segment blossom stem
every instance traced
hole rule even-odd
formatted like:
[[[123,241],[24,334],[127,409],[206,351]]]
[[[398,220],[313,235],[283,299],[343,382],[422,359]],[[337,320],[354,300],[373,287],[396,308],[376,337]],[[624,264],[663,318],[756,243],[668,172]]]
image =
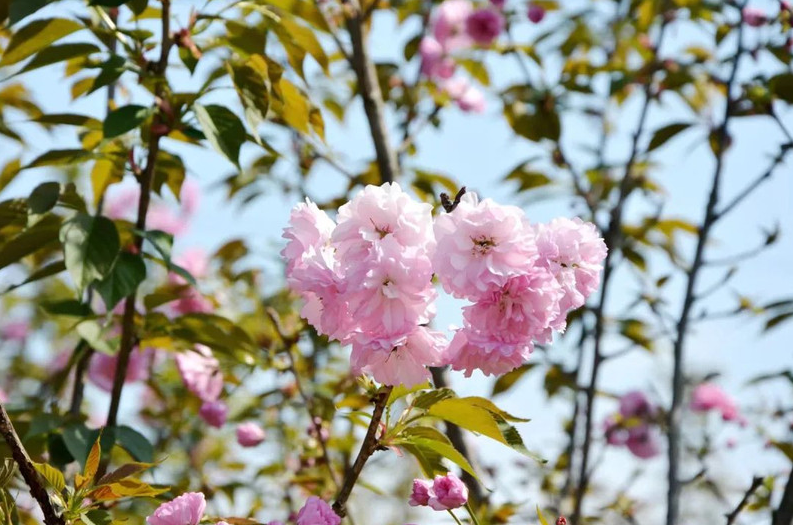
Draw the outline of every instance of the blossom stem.
[[[41,484],[39,476],[29,456],[23,446],[4,407],[0,403],[0,434],[5,440],[11,450],[12,456],[18,466],[19,470],[30,489],[31,496],[37,501],[44,515],[44,521],[46,525],[64,525],[64,519],[57,514],[53,506],[49,495],[45,487]]]
[[[377,437],[377,433],[383,413],[389,397],[393,388],[392,386],[385,386],[374,396],[374,409],[372,414],[372,418],[358,454],[352,466],[347,472],[340,490],[333,505],[333,509],[337,515],[343,518],[348,514],[345,505],[360,474],[366,462],[378,448],[379,444]]]
[[[451,509],[447,510],[447,511],[452,517],[458,525],[463,525],[462,523],[457,517]]]
[[[474,511],[469,502],[466,502],[465,507],[469,514],[474,524],[475,525],[480,525],[480,523]]]

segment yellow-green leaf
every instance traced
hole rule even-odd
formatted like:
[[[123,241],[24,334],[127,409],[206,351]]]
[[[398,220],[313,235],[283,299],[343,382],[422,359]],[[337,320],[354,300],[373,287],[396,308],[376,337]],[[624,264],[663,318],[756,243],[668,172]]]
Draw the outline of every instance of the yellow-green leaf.
[[[57,469],[46,463],[33,463],[36,469],[44,478],[52,488],[58,492],[62,491],[65,487],[65,479],[63,474]]]
[[[81,24],[77,21],[59,18],[34,20],[14,33],[0,61],[0,67],[14,64],[30,56],[62,38],[83,28]]]

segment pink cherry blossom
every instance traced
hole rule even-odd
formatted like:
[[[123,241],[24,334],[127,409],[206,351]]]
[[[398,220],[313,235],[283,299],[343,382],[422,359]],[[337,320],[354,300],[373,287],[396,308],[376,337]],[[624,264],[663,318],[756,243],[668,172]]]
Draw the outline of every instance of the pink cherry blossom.
[[[237,426],[236,435],[238,443],[244,447],[254,447],[263,442],[266,437],[265,431],[257,424],[253,422],[245,422]]]
[[[223,388],[223,375],[219,368],[219,363],[208,347],[198,344],[190,351],[181,352],[175,356],[176,364],[185,386],[203,401],[208,402],[217,400]]]
[[[432,205],[425,203],[419,203],[402,190],[397,183],[387,183],[380,186],[368,185],[349,202],[340,207],[337,218],[337,225],[331,237],[332,242],[337,251],[337,257],[343,262],[341,271],[366,259],[376,245],[389,240],[395,240],[399,247],[418,249],[417,255],[431,255],[435,245],[431,219]]]
[[[13,320],[5,323],[0,329],[0,339],[10,341],[15,341],[20,342],[26,339],[30,330],[30,323],[26,320]]]
[[[335,224],[324,211],[320,210],[316,204],[307,199],[305,203],[301,203],[294,207],[290,216],[290,227],[285,230],[283,237],[289,241],[280,254],[287,260],[287,273],[291,272],[294,267],[302,262],[302,257],[311,250],[318,250],[324,245],[328,243]]]
[[[474,193],[467,193],[453,212],[437,216],[434,227],[437,244],[433,265],[436,273],[445,291],[457,297],[475,300],[501,288],[509,278],[525,272],[532,266],[538,255],[533,232],[521,209],[516,207],[500,205],[489,199],[478,202]]]
[[[227,420],[228,410],[226,403],[219,401],[211,401],[203,403],[199,410],[199,416],[209,425],[216,428],[219,428],[223,426]]]
[[[296,525],[340,525],[341,519],[326,502],[315,496],[310,496],[298,513],[296,521]]]
[[[447,350],[445,360],[449,362],[454,370],[460,370],[465,371],[465,376],[470,377],[474,370],[479,370],[486,375],[501,375],[515,369],[528,360],[535,347],[531,341],[506,342],[492,339],[489,334],[483,334],[476,331],[463,329],[456,332]]]
[[[107,392],[112,391],[118,359],[118,355],[112,356],[99,352],[95,352],[91,358],[88,370],[88,378],[94,385]],[[125,383],[130,383],[146,380],[149,376],[149,368],[154,350],[149,348],[142,350],[135,348],[130,354],[125,379]]]
[[[6,392],[1,388],[0,389],[0,403],[4,403],[8,402],[8,396]]]
[[[476,113],[483,113],[486,108],[486,102],[483,93],[464,78],[460,77],[456,77],[448,80],[443,83],[442,88],[457,104],[462,111]]]
[[[621,397],[619,408],[620,413],[623,418],[639,418],[644,419],[654,417],[657,408],[652,404],[644,393],[640,391],[630,391]]]
[[[699,412],[704,412],[713,410],[721,413],[722,417],[725,421],[743,421],[741,417],[734,399],[725,392],[717,385],[713,383],[703,383],[694,388],[691,398],[690,407],[692,411]]]
[[[753,7],[743,7],[743,19],[746,24],[753,27],[759,27],[767,23],[768,17],[765,12],[761,9]]]
[[[432,32],[434,36],[447,52],[450,52],[470,46],[471,41],[465,30],[466,20],[473,10],[472,4],[467,0],[445,0],[437,7],[432,23]]]
[[[428,501],[428,505],[435,510],[449,510],[463,506],[468,501],[468,488],[454,473],[449,473],[445,476],[436,476],[433,482],[432,493]]]
[[[377,348],[370,344],[354,343],[351,358],[352,370],[354,374],[365,373],[370,375],[377,381],[386,385],[396,385],[403,384],[408,388],[430,380],[431,374],[427,367],[443,365],[443,352],[447,343],[442,333],[433,331],[425,327],[418,327],[399,344],[393,347]]]
[[[213,302],[201,294],[197,289],[191,287],[181,292],[180,298],[168,304],[172,312],[178,315],[185,315],[191,313],[207,313],[212,312],[215,308]]]
[[[534,3],[530,3],[528,9],[527,15],[529,20],[533,23],[540,23],[544,19],[546,12],[544,8]]]
[[[183,494],[169,502],[164,503],[158,507],[152,515],[148,517],[146,521],[150,525],[198,525],[202,518],[206,507],[206,503],[204,494],[199,492],[192,492]]]
[[[452,76],[456,68],[456,62],[446,52],[442,45],[433,36],[425,36],[421,41],[419,45],[419,53],[421,57],[421,73],[431,79],[447,79]]]
[[[199,191],[197,184],[191,180],[186,180],[182,185],[180,193],[181,207],[170,205],[161,201],[153,202],[150,206],[147,215],[147,230],[160,230],[177,236],[187,230],[189,222],[198,207]],[[132,220],[136,213],[140,194],[138,186],[126,189],[107,199],[104,209],[105,215],[110,218]]]
[[[555,275],[565,292],[560,305],[562,317],[562,328],[567,312],[583,305],[589,295],[598,288],[603,261],[606,257],[607,249],[594,224],[578,219],[557,218],[546,224],[541,224],[536,227],[536,243],[539,254],[538,264],[547,268]]]
[[[184,251],[173,259],[174,264],[186,270],[197,280],[206,277],[209,267],[210,260],[205,250],[197,247],[193,247]],[[183,277],[172,272],[169,276],[169,280],[177,284],[186,284],[187,282]]]
[[[505,25],[505,20],[502,14],[498,10],[489,8],[475,10],[466,20],[466,33],[478,44],[488,46],[503,32]]]
[[[632,454],[642,459],[648,459],[658,455],[661,451],[661,439],[657,427],[647,424],[643,424],[629,429],[625,445]]]
[[[347,279],[352,283],[357,283],[356,287],[345,294],[349,307],[349,311],[356,324],[357,340],[365,342],[378,341],[381,346],[392,346],[414,330],[416,326],[427,323],[434,315],[433,302],[437,294],[432,282],[432,267],[430,259],[418,250],[400,247],[395,238],[389,236],[380,241],[372,251],[369,258],[349,268]]]
[[[409,501],[409,506],[428,506],[430,497],[433,494],[432,489],[432,482],[428,480],[418,479],[413,479],[412,492]]]

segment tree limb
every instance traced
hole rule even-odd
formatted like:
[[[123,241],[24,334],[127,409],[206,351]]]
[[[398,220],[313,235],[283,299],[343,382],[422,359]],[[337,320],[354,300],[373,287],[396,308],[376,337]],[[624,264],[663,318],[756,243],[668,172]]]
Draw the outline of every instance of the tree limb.
[[[793,525],[793,469],[792,469],[781,500],[778,508],[773,513],[772,525]]]
[[[748,502],[749,499],[756,490],[762,485],[763,479],[762,477],[754,477],[751,486],[747,490],[739,503],[733,511],[726,515],[727,520],[726,525],[732,525]]]
[[[387,386],[377,393],[374,400],[374,407],[372,418],[358,454],[351,468],[346,472],[343,484],[333,504],[333,510],[340,517],[344,518],[347,514],[346,503],[359,476],[366,462],[379,447],[379,442],[377,438],[377,433],[385,407],[393,387]]]
[[[39,475],[18,436],[4,407],[0,403],[0,433],[10,448],[14,459],[18,466],[19,470],[30,489],[31,496],[36,500],[44,515],[44,521],[46,525],[64,525],[64,519],[56,513],[46,488],[41,484]]]

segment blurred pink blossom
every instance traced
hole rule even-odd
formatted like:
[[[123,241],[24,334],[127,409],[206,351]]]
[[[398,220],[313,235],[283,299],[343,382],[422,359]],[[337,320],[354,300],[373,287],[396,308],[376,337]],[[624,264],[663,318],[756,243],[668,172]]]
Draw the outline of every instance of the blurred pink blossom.
[[[1,388],[0,389],[0,403],[4,403],[8,402],[8,396],[6,392]]]
[[[759,27],[767,23],[768,17],[764,11],[758,8],[752,7],[743,7],[743,19],[746,24],[753,27]]]
[[[244,447],[254,447],[263,442],[266,437],[265,431],[257,424],[253,422],[245,422],[238,425],[236,431],[237,442]]]
[[[206,507],[206,501],[203,493],[197,492],[189,492],[182,495],[174,499],[159,506],[151,516],[147,517],[147,523],[150,525],[198,525],[202,518]]]
[[[88,378],[94,385],[107,392],[111,392],[113,387],[118,359],[117,355],[112,356],[99,352],[95,352],[91,359],[88,370]],[[125,379],[125,383],[130,383],[140,381],[145,381],[149,375],[149,366],[154,353],[154,349],[148,348],[141,350],[135,347],[130,354]]]
[[[476,10],[466,18],[466,33],[478,44],[486,46],[491,44],[503,31],[505,27],[505,20],[502,14],[498,10],[490,8],[485,8]]]
[[[447,79],[452,76],[456,68],[456,64],[453,58],[449,56],[439,41],[432,36],[425,36],[421,41],[419,45],[419,53],[421,57],[421,73],[431,79]]]
[[[470,38],[466,32],[466,21],[468,17],[473,11],[472,4],[467,0],[444,0],[437,8],[431,25],[433,34],[436,39],[443,47],[446,52],[450,52],[470,46],[471,42]]]
[[[197,344],[192,351],[188,350],[175,355],[176,364],[185,386],[203,401],[216,401],[223,389],[223,375],[219,368],[219,363],[209,348],[203,345]]]
[[[733,398],[723,391],[723,389],[714,383],[703,383],[696,386],[692,392],[690,406],[691,410],[697,412],[704,412],[713,410],[721,413],[722,417],[725,421],[736,421],[741,422],[743,419],[740,415],[736,404]]]
[[[341,519],[326,502],[315,496],[310,496],[298,513],[296,520],[296,525],[340,525]]]
[[[214,401],[204,402],[199,410],[199,416],[209,425],[216,428],[222,427],[226,423],[228,412],[228,406],[222,401]]]
[[[189,222],[198,208],[200,190],[196,182],[189,179],[182,184],[180,195],[181,206],[175,207],[161,201],[154,202],[150,205],[146,220],[146,227],[150,230],[161,230],[176,236],[187,230]],[[107,199],[104,208],[104,214],[111,219],[117,219],[134,220],[138,204],[140,192],[138,186],[125,189]]]
[[[530,3],[528,7],[527,15],[529,20],[533,23],[540,23],[544,19],[546,12],[544,8],[534,3]]]
[[[3,324],[0,328],[0,337],[4,340],[21,342],[26,339],[30,330],[30,323],[26,320],[12,320]]]

